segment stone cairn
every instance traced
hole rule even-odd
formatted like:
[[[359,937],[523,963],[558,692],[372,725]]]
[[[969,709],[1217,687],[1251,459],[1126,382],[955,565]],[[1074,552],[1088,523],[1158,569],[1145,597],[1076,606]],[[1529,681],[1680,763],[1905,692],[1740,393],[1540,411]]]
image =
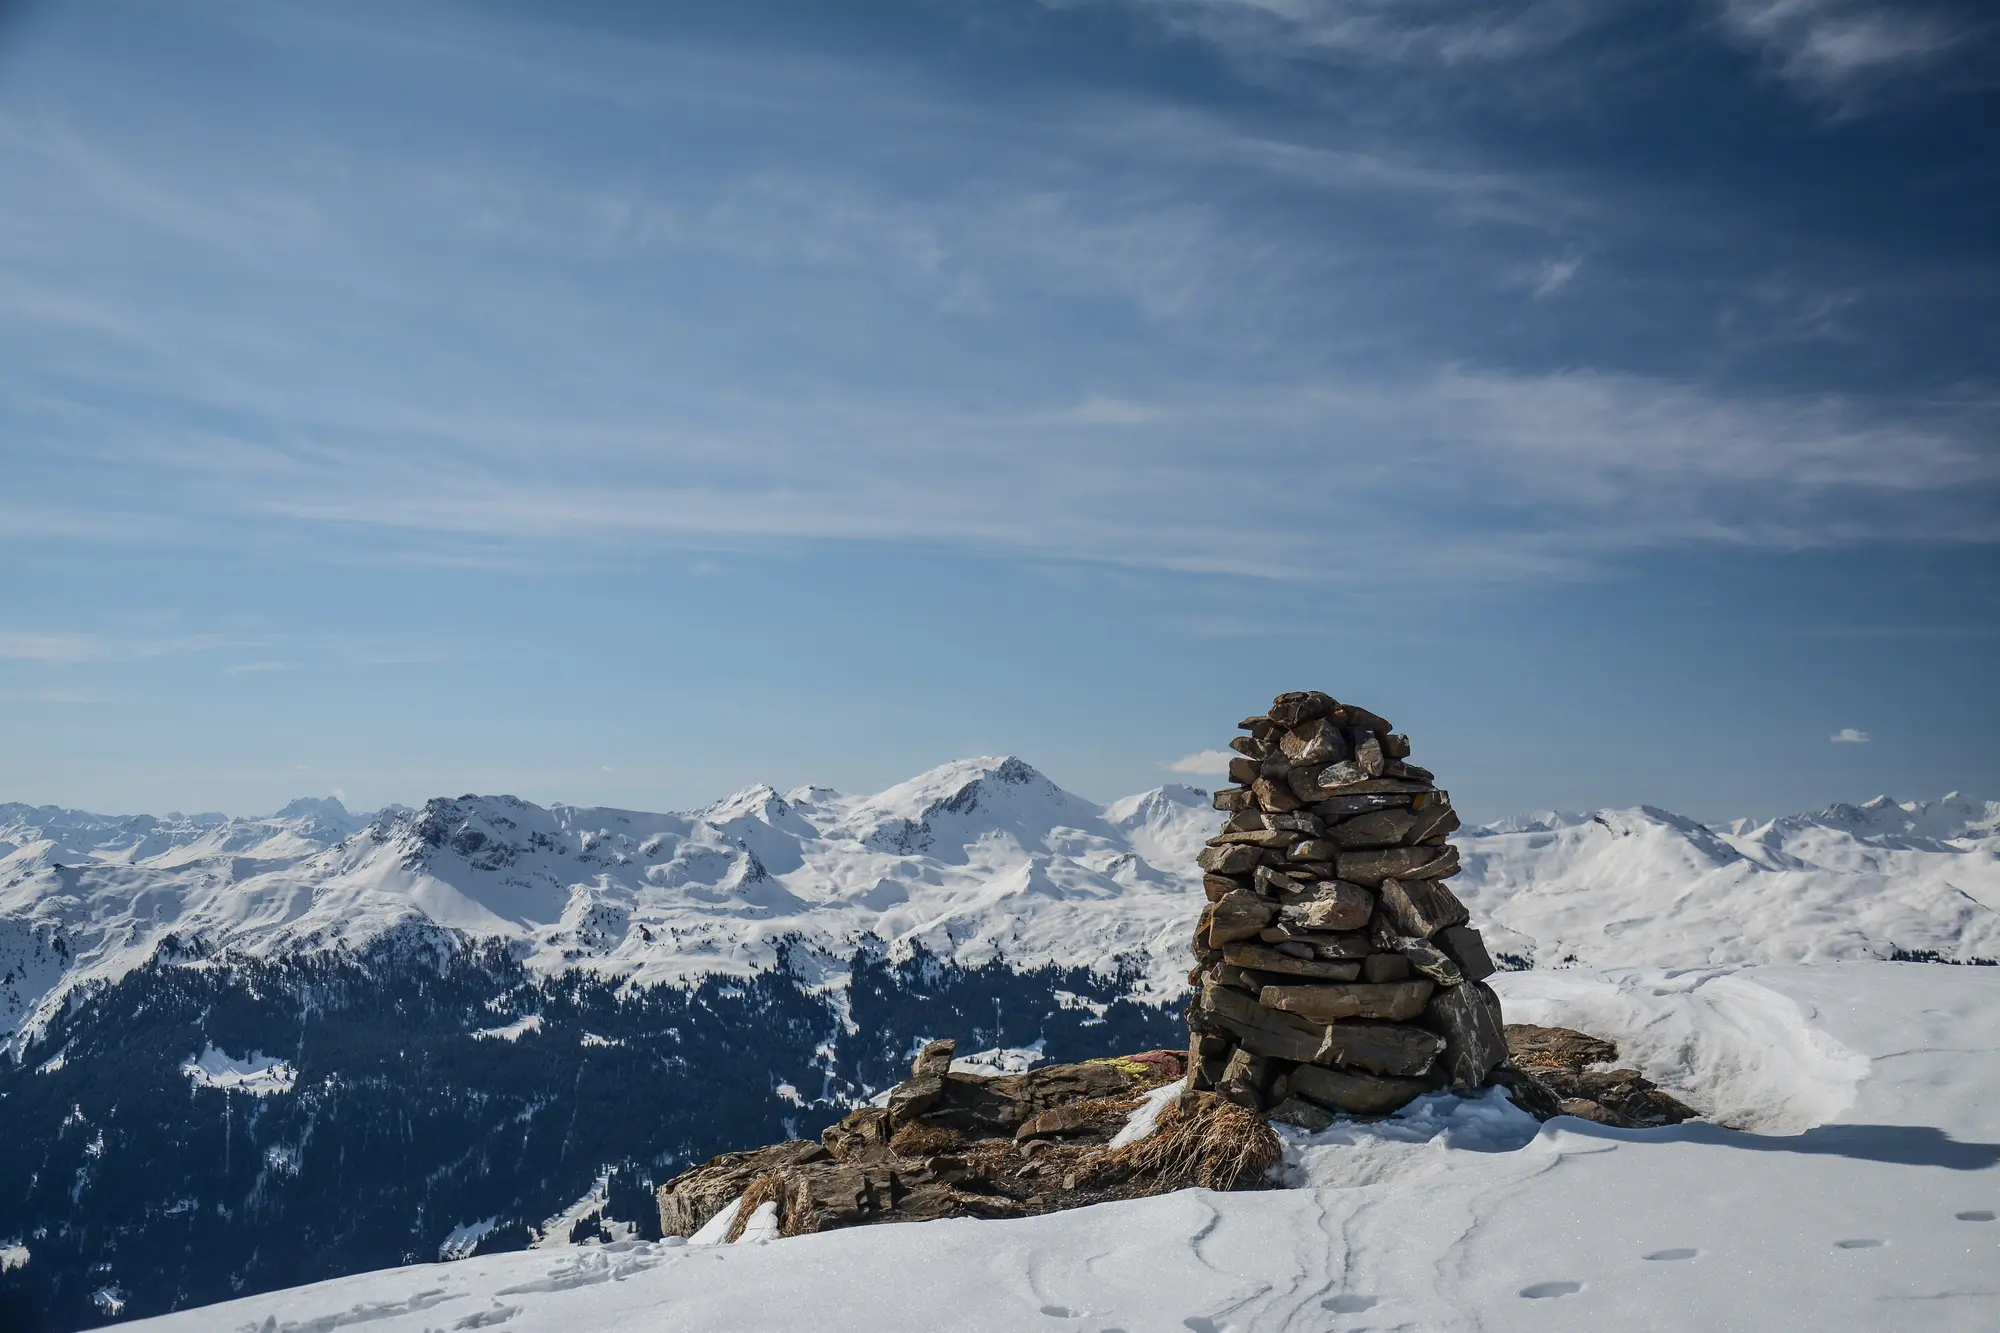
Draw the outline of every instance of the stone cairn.
[[[1443,882],[1460,869],[1457,850],[1445,841],[1460,822],[1431,772],[1409,762],[1411,744],[1381,716],[1316,690],[1278,695],[1267,713],[1241,721],[1227,787],[1213,798],[1228,819],[1199,857],[1208,903],[1195,930],[1189,1085],[1308,1129],[1323,1129],[1339,1114],[1380,1117],[1438,1088],[1469,1092],[1490,1081],[1511,1082],[1499,999],[1484,981],[1496,969],[1465,908]]]

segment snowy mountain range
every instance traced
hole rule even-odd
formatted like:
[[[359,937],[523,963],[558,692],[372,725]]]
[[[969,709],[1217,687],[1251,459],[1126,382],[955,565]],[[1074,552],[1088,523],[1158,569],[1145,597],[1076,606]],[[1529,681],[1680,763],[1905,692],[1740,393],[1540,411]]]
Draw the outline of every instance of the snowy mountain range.
[[[357,816],[331,800],[301,800],[266,818],[101,816],[49,807],[0,806],[0,1111],[15,1150],[0,1157],[0,1324],[61,1331],[440,1256],[488,1255],[590,1235],[645,1235],[652,1182],[721,1150],[810,1133],[899,1078],[926,1037],[1062,1061],[1180,1042],[1187,932],[1203,898],[1193,857],[1220,820],[1203,791],[1174,785],[1101,806],[1066,792],[1018,758],[949,763],[873,796],[755,787],[685,815],[533,804],[508,796],[466,796]],[[2000,957],[2000,806],[1953,796],[1709,826],[1654,808],[1519,817],[1458,835],[1465,872],[1453,881],[1503,964],[1524,981],[1611,967],[1697,968],[1908,958],[1969,962]]]
[[[787,943],[834,987],[865,936],[973,966],[993,960],[1135,972],[1134,998],[1158,1002],[1176,993],[1200,883],[1193,858],[1219,819],[1199,789],[1169,785],[1101,807],[1065,791],[1017,758],[974,758],[944,765],[873,796],[752,787],[686,815],[530,803],[508,796],[467,796],[355,816],[331,798],[298,800],[269,817],[95,815],[52,807],[0,806],[0,1031],[16,1059],[78,984],[116,980],[163,950],[181,960],[359,946],[401,924],[428,923],[473,938],[504,938],[537,976],[578,969],[638,985],[766,971]],[[2000,804],[1951,795],[1934,802],[1874,802],[1713,828],[1657,808],[1513,817],[1460,835],[1466,871],[1453,885],[1516,966],[1812,961],[1923,952],[1957,960],[2000,955]]]

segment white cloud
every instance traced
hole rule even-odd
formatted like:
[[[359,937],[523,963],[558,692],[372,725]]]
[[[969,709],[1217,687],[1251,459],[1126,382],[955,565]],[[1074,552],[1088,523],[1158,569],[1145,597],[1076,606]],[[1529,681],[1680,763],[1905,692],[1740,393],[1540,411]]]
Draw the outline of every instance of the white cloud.
[[[1239,54],[1457,66],[1507,63],[1554,47],[1570,39],[1609,7],[1596,0],[1526,0],[1504,5],[1420,5],[1401,0],[1127,0],[1177,31],[1209,40]]]
[[[1950,51],[1975,35],[1972,29],[1927,4],[1903,2],[1884,4],[1869,0],[1722,0],[1723,27],[1740,41],[1764,51],[1782,77],[1813,94],[1845,103],[1884,78],[1920,73],[1934,65]]]
[[[1166,765],[1167,769],[1177,773],[1203,775],[1219,775],[1226,774],[1230,761],[1237,756],[1232,752],[1225,750],[1207,750],[1187,755]]]
[[[290,663],[266,660],[233,665],[224,669],[224,675],[240,675],[292,669]]]
[[[1851,743],[1855,744],[1868,743],[1870,739],[1868,733],[1854,728],[1843,728],[1831,736],[1830,740],[1836,743]]]
[[[0,660],[32,661],[45,665],[70,665],[89,662],[126,662],[234,648],[258,646],[255,641],[220,634],[189,634],[159,637],[105,635],[93,633],[0,631]]]
[[[1532,287],[1534,298],[1545,299],[1554,295],[1568,285],[1582,266],[1582,256],[1570,255],[1558,260],[1551,260],[1542,265]]]

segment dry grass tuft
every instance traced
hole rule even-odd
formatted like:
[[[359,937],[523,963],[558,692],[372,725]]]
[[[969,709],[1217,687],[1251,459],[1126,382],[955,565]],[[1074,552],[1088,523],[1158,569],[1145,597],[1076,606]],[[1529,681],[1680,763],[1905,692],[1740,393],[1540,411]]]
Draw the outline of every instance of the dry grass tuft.
[[[1144,1178],[1156,1193],[1191,1187],[1229,1190],[1263,1187],[1283,1158],[1280,1142],[1259,1114],[1213,1095],[1197,1095],[1167,1107],[1150,1137],[1098,1156],[1087,1173],[1097,1179]]]
[[[894,1152],[904,1157],[923,1158],[953,1151],[964,1145],[965,1137],[959,1129],[918,1121],[913,1121],[898,1128],[888,1143]]]
[[[757,1208],[765,1202],[775,1202],[777,1209],[780,1235],[789,1236],[797,1233],[795,1229],[811,1213],[811,1198],[804,1181],[788,1170],[778,1169],[758,1175],[744,1191],[741,1206],[726,1239],[731,1244],[740,1238]]]

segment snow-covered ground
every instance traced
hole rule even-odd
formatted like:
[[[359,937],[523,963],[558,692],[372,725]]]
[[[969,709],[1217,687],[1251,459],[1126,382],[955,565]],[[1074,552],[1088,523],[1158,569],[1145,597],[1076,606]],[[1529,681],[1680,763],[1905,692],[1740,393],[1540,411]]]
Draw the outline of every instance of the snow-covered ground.
[[[332,1328],[363,1322],[384,1333],[443,1328],[570,1329],[897,1330],[1367,1330],[1992,1330],[2000,1320],[2000,969],[1854,961],[1834,964],[1522,973],[1499,978],[1511,1018],[1573,1023],[1617,1039],[1640,1065],[1718,1122],[1627,1132],[1564,1117],[1539,1127],[1494,1093],[1477,1103],[1427,1098],[1393,1120],[1296,1137],[1288,1144],[1288,1190],[1231,1196],[1195,1191],[1012,1222],[941,1221],[725,1246],[629,1243],[393,1269],[178,1314],[138,1325],[155,1330]]]
[[[224,1089],[256,1096],[265,1096],[289,1091],[295,1085],[296,1071],[284,1060],[255,1051],[243,1058],[232,1057],[212,1046],[181,1064],[182,1071],[194,1085]]]
[[[786,940],[801,942],[792,966],[833,989],[864,934],[975,966],[989,960],[1138,969],[1138,995],[1169,996],[1180,987],[1188,923],[1201,900],[1194,856],[1219,819],[1200,790],[1172,785],[1100,807],[1065,791],[1018,758],[951,762],[873,796],[754,787],[688,815],[530,804],[510,797],[463,797],[361,817],[330,800],[302,800],[267,818],[99,816],[49,807],[0,806],[0,1039],[16,1058],[76,985],[117,978],[160,953],[187,962],[357,944],[411,921],[516,941],[543,975],[579,968],[643,983],[770,968]],[[1953,796],[1927,803],[1878,802],[1712,828],[1656,808],[1518,817],[1459,836],[1467,871],[1453,882],[1498,951],[1543,968],[1882,958],[1901,948],[1960,959],[2000,957],[2000,805]]]

